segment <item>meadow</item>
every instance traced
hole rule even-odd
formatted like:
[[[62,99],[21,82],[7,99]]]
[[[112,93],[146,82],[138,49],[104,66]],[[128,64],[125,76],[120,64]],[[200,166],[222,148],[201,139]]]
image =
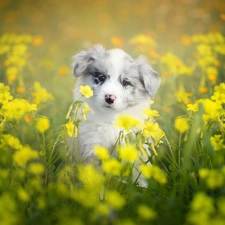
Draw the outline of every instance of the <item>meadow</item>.
[[[225,220],[225,40],[225,3],[221,1],[186,0],[162,1],[151,0],[131,1],[89,0],[78,1],[47,0],[49,1],[8,0],[0,2],[0,167],[0,225],[35,224],[51,225],[56,224],[62,225],[107,224],[130,225],[140,224],[169,225],[223,225]],[[74,167],[71,150],[67,142],[69,136],[76,137],[80,125],[86,118],[86,114],[90,112],[87,105],[73,98],[72,93],[76,80],[72,77],[71,58],[76,53],[97,43],[102,44],[106,48],[121,48],[134,57],[144,54],[161,77],[162,83],[151,107],[142,111],[147,120],[143,123],[130,116],[120,117],[113,123],[122,130],[117,140],[127,144],[115,146],[118,151],[117,157],[112,157],[104,146],[96,146],[95,153],[101,162],[101,170],[90,164]],[[151,166],[143,161],[139,169],[147,180],[149,187],[143,188],[131,180],[134,163],[141,154],[147,155]],[[84,96],[91,97],[90,89],[82,90]],[[143,147],[144,143],[152,154],[149,155]]]

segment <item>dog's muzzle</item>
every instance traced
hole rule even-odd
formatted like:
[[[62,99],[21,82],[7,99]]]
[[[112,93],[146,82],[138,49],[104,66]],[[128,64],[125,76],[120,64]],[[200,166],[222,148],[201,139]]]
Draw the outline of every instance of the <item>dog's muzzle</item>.
[[[109,104],[113,104],[116,99],[116,96],[115,95],[111,95],[107,94],[106,96],[105,94],[105,101]]]

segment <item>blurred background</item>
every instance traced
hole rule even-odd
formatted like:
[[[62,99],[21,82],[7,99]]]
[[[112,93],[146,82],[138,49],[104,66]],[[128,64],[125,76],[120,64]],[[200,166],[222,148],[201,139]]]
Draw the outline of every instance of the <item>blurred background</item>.
[[[225,30],[225,1],[217,0],[138,0],[74,0],[39,0],[35,1],[25,0],[2,0],[0,3],[0,19],[1,23],[0,30],[1,33],[7,32],[26,33],[34,35],[40,35],[46,44],[51,46],[50,50],[51,57],[62,59],[69,58],[77,50],[95,43],[101,43],[107,46],[117,41],[116,44],[126,48],[127,41],[136,34],[143,33],[148,34],[157,40],[158,44],[167,50],[175,47],[177,43],[183,35],[191,35],[197,33],[202,33],[219,31],[222,32]],[[112,39],[117,36],[118,40]]]

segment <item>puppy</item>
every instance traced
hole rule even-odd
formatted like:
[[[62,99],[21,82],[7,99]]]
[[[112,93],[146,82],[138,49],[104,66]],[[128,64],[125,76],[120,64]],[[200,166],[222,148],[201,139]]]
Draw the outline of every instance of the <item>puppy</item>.
[[[95,158],[93,148],[97,145],[106,147],[109,151],[114,147],[119,135],[120,130],[113,125],[113,123],[119,114],[128,114],[140,119],[140,120],[144,120],[144,116],[142,114],[143,109],[149,107],[149,103],[156,93],[160,85],[160,79],[156,72],[152,68],[144,57],[140,56],[138,58],[134,59],[122,50],[118,49],[106,50],[100,45],[97,45],[86,51],[82,51],[73,57],[73,63],[72,63],[74,75],[77,79],[74,94],[75,99],[81,99],[89,105],[93,112],[92,114],[87,114],[87,121],[80,123],[78,138],[79,148],[79,156],[75,150],[73,154],[75,159],[79,158],[84,162],[92,162]],[[83,98],[79,90],[81,85],[89,85],[95,94],[90,98]]]

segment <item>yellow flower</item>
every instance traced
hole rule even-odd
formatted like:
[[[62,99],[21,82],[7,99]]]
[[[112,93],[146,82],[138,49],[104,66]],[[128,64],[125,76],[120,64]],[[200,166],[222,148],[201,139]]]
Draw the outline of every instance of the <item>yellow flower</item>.
[[[212,54],[212,49],[210,45],[206,44],[199,44],[197,47],[197,49],[198,53],[202,56],[207,56]]]
[[[2,139],[3,144],[6,144],[12,148],[18,150],[22,148],[22,146],[18,138],[15,137],[10,134],[6,134],[4,135],[3,136],[3,141]]]
[[[186,118],[182,118],[178,117],[180,118],[176,118],[174,123],[175,129],[179,131],[181,133],[185,133],[189,128],[188,119]]]
[[[157,214],[154,210],[150,208],[146,205],[142,204],[143,205],[139,205],[137,209],[137,212],[140,218],[140,219],[145,220],[152,220],[156,219],[157,215]]]
[[[145,137],[149,137],[153,138],[153,139],[155,143],[155,145],[157,145],[162,137],[164,136],[164,133],[160,128],[158,123],[150,121],[146,121],[144,125],[143,134]]]
[[[215,151],[219,151],[225,149],[225,146],[224,141],[222,137],[222,135],[215,135],[211,137],[210,136],[210,141]]]
[[[220,85],[214,87],[214,91],[217,92],[225,94],[225,83],[220,83]]]
[[[27,191],[25,190],[21,187],[19,187],[17,191],[18,198],[21,200],[25,202],[29,202],[30,201],[30,197]]]
[[[12,47],[12,53],[13,55],[17,55],[21,56],[25,54],[27,50],[28,46],[27,48],[27,45],[20,43],[22,44],[17,44]]]
[[[197,103],[193,103],[195,104],[188,104],[187,107],[187,111],[190,111],[197,112],[199,108],[199,104]]]
[[[177,91],[176,93],[176,97],[178,102],[182,102],[187,105],[188,104],[190,104],[190,100],[189,97],[193,94],[189,93],[188,93],[184,91]]]
[[[36,122],[36,128],[40,133],[44,133],[45,131],[49,129],[50,125],[50,122],[48,118],[38,118]]]
[[[85,98],[89,98],[93,96],[93,90],[89,87],[91,86],[85,85],[87,86],[80,86],[80,91]]]
[[[103,216],[105,216],[109,215],[110,211],[110,209],[107,204],[101,203],[99,203],[96,207],[95,209],[97,213],[98,213]]]
[[[120,155],[121,159],[125,160],[131,163],[135,162],[138,158],[139,157],[138,154],[136,147],[130,144],[126,144],[128,145],[122,145],[118,147],[119,157]]]
[[[225,103],[225,93],[217,92],[218,91],[214,92],[214,93],[211,97],[211,99],[215,101],[216,103],[221,104]]]
[[[215,189],[218,188],[223,187],[224,183],[225,183],[225,179],[223,174],[220,171],[216,170],[212,170],[211,172],[210,170],[208,177],[206,179],[206,183],[207,187],[211,189]]]
[[[112,159],[106,160],[102,162],[102,167],[105,173],[110,175],[119,176],[121,173],[123,167],[122,165],[117,159],[113,158]]]
[[[17,76],[14,74],[10,75],[8,75],[7,78],[8,83],[11,84],[16,80]]]
[[[37,109],[37,105],[35,104],[29,104],[28,107],[28,112],[36,111]]]
[[[213,199],[209,197],[205,194],[206,193],[201,192],[197,193],[194,197],[194,198],[191,203],[191,210],[195,212],[198,212],[205,211],[205,213],[211,213],[215,211],[213,200]]]
[[[11,120],[15,119],[16,120],[20,120],[20,119],[25,113],[30,111],[31,107],[31,105],[24,99],[15,99],[11,101],[6,103],[2,106],[2,111],[0,111],[1,114],[8,119]]]
[[[66,127],[67,135],[71,137],[77,137],[77,128],[74,124],[73,121],[69,121],[65,126]]]
[[[159,114],[157,110],[153,110],[149,108],[145,108],[142,112],[142,114],[146,115],[148,118],[152,118],[158,116],[159,116]]]
[[[208,176],[210,171],[208,171],[210,170],[206,168],[202,168],[200,169],[199,169],[198,173],[200,178],[203,179],[204,179]]]
[[[85,165],[79,165],[78,168],[78,178],[84,185],[84,189],[92,192],[93,194],[96,193],[96,194],[100,192],[101,186],[102,186],[104,182],[104,178],[103,174],[95,169],[93,165],[89,164]]]
[[[32,95],[34,98],[34,103],[38,105],[39,104],[42,102],[45,102],[49,100],[53,100],[54,99],[52,95],[52,94],[49,93],[45,88],[41,87],[40,83],[39,82],[35,82],[33,86],[33,90]]]
[[[155,41],[154,41],[152,37],[142,34],[138,35],[137,35],[130,40],[130,42],[131,44],[140,45],[140,44],[145,45],[152,47],[157,47],[157,45]]]
[[[13,96],[9,93],[11,92],[3,92],[5,93],[0,93],[0,103],[4,104],[13,99]]]
[[[9,86],[5,86],[5,84],[4,83],[0,83],[0,93],[9,92],[10,91],[10,87]]]
[[[203,103],[205,114],[207,114],[211,119],[215,119],[219,116],[223,109],[222,108],[221,104],[219,104],[209,99],[206,99],[201,101]]]
[[[105,160],[110,158],[110,156],[107,149],[104,147],[99,146],[95,146],[94,149],[95,155],[101,160]]]
[[[106,201],[109,205],[110,206],[114,209],[116,210],[120,210],[125,204],[126,203],[125,198],[121,196],[119,192],[115,191],[108,191],[106,194]]]
[[[166,184],[167,182],[167,178],[165,174],[159,167],[154,165],[149,165],[143,164],[141,165],[140,166],[140,171],[143,175],[144,176],[147,178],[152,178],[158,182],[158,183],[162,184]]]
[[[127,132],[130,128],[132,128],[140,124],[141,124],[140,120],[139,120],[134,117],[130,115],[120,115],[120,117],[119,115],[114,123],[114,125],[120,128],[124,128]]]
[[[17,76],[18,72],[18,68],[14,66],[10,67],[8,67],[6,71],[7,78],[9,76],[13,76],[11,75],[16,76]]]
[[[74,200],[75,200],[85,207],[86,208],[95,208],[96,206],[99,202],[98,195],[100,191],[98,189],[97,193],[96,191],[91,189],[87,190],[84,188],[87,186],[83,186],[85,187],[81,189],[74,190],[73,196]],[[66,191],[68,192],[64,192],[64,195],[67,195],[69,198],[68,194],[69,190]],[[76,222],[75,224],[77,224]]]
[[[1,210],[0,212],[1,224],[8,225],[17,224],[21,224],[21,216],[18,211],[18,202],[15,197],[15,193],[9,192],[9,190],[2,192],[0,196],[0,206]]]
[[[39,163],[31,163],[30,165],[29,163],[28,170],[29,172],[35,175],[39,175],[43,174],[44,170],[45,170],[43,165]]]
[[[38,152],[34,150],[33,150],[28,146],[23,146],[20,150],[16,151],[13,155],[13,158],[16,164],[20,166],[25,166],[29,160],[34,159],[38,158]]]
[[[207,75],[210,76],[210,75],[214,76],[218,76],[218,72],[217,68],[213,67],[207,67],[206,70]]]

